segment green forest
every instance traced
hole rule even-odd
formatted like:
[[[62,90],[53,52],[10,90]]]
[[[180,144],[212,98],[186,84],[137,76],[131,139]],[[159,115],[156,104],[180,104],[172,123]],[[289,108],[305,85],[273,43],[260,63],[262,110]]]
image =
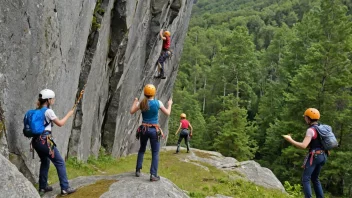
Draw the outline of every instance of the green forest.
[[[174,135],[179,125],[179,115],[184,112],[195,130],[191,142],[191,147],[195,148],[218,151],[225,155],[241,160],[255,160],[265,167],[270,168],[283,184],[287,180],[291,185],[300,184],[303,160],[307,151],[293,147],[280,136],[284,134],[292,134],[293,140],[302,141],[307,127],[302,115],[307,108],[311,107],[319,109],[321,116],[320,122],[331,125],[341,147],[333,150],[321,173],[320,178],[325,192],[338,197],[352,197],[352,191],[352,148],[352,52],[352,0],[195,0],[192,17],[186,39],[173,95],[174,104],[169,124],[170,134],[168,144],[175,145],[178,137]]]

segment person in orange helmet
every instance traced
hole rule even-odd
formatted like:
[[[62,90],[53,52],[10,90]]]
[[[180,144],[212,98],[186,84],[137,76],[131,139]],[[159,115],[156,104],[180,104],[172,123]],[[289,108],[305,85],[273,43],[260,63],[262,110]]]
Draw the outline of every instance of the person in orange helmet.
[[[172,56],[172,52],[170,50],[171,40],[170,35],[171,37],[171,33],[169,31],[165,31],[162,29],[159,34],[163,41],[162,50],[158,59],[157,64],[159,67],[159,75],[155,76],[157,78],[165,79],[164,66],[164,62],[169,58]]]
[[[159,100],[154,99],[156,92],[156,87],[152,84],[147,84],[144,88],[144,96],[143,100],[139,103],[136,97],[130,109],[130,113],[133,114],[140,110],[142,114],[142,125],[138,128],[137,133],[138,137],[140,141],[140,148],[138,153],[136,169],[136,176],[140,177],[144,155],[146,148],[148,140],[149,138],[152,152],[152,160],[150,170],[150,181],[156,181],[161,180],[157,173],[158,171],[159,151],[160,143],[160,135],[162,135],[161,129],[160,129],[158,117],[159,117],[159,108],[165,115],[169,116],[171,112],[172,100],[171,98],[168,102],[168,108],[165,108],[162,102]]]
[[[305,198],[311,198],[312,196],[311,188],[310,184],[310,180],[312,181],[315,193],[317,198],[323,198],[324,196],[321,184],[319,180],[319,176],[322,166],[326,163],[327,159],[326,151],[323,150],[323,146],[320,140],[319,134],[316,128],[318,124],[318,120],[320,119],[320,113],[317,109],[313,108],[308,108],[304,113],[304,119],[308,126],[304,140],[302,142],[298,142],[292,139],[291,135],[284,135],[284,138],[293,145],[299,148],[304,149],[309,148],[309,151],[304,161],[303,165],[304,169],[302,178],[302,182]]]
[[[181,113],[180,118],[181,118],[179,127],[175,134],[176,136],[181,129],[181,132],[178,141],[177,147],[176,154],[178,153],[180,148],[180,144],[183,138],[184,140],[185,138],[185,143],[187,147],[187,153],[189,153],[189,137],[192,137],[193,133],[193,128],[189,121],[186,119],[186,115],[185,113]],[[188,128],[190,127],[191,131],[189,132]]]

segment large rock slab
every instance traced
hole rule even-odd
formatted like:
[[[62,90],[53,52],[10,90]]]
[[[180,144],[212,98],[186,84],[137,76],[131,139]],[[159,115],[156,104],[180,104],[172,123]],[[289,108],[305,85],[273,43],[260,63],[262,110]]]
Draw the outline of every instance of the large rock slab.
[[[273,173],[270,169],[263,167],[261,167],[259,163],[256,162],[251,160],[252,161],[247,161],[241,162],[235,166],[233,166],[233,170],[235,170],[245,175],[248,180],[253,182],[259,185],[263,186],[267,188],[279,189],[284,192],[285,192],[285,190],[282,184]]]
[[[102,180],[116,180],[116,182],[112,184],[107,192],[100,196],[102,198],[116,198],[114,197],[123,198],[128,198],[132,197],[137,198],[144,198],[148,197],[159,198],[163,198],[167,197],[174,198],[188,198],[188,196],[180,189],[177,186],[167,179],[162,177],[160,181],[156,182],[149,182],[149,175],[143,174],[139,177],[135,177],[134,173],[125,173],[117,175],[109,176],[99,176],[79,177],[75,179],[69,181],[72,187],[77,188],[88,185],[93,184],[97,181]],[[53,198],[60,193],[59,188],[60,190],[59,184],[54,184],[54,191],[45,194],[44,198]]]
[[[228,171],[235,171],[239,173],[244,176],[244,178],[256,184],[267,188],[278,189],[282,191],[282,192],[286,192],[282,184],[270,169],[261,166],[256,162],[252,160],[248,161],[239,162],[235,159],[231,157],[225,157],[217,152],[211,151],[207,151],[196,149],[191,149],[191,155],[186,156],[192,162],[197,161],[206,163],[211,165],[221,170]],[[172,150],[176,150],[176,146],[166,146],[161,149],[167,151]]]
[[[0,197],[13,198],[38,198],[40,197],[37,191],[29,180],[24,177],[22,173],[19,172],[15,165],[14,165],[8,160],[3,156],[0,154],[0,188]]]

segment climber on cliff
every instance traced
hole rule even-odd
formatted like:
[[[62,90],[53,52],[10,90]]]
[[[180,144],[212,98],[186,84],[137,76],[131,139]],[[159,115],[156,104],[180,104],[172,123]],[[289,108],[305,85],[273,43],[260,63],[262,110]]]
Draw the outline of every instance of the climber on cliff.
[[[51,135],[52,128],[54,123],[59,127],[63,126],[74,112],[74,109],[70,110],[63,119],[59,119],[54,112],[49,106],[55,104],[55,93],[49,89],[45,89],[40,92],[39,97],[37,103],[37,109],[48,108],[45,110],[44,117],[45,115],[44,122],[48,124],[44,124],[44,132],[40,135],[32,138],[31,144],[37,153],[41,161],[39,177],[39,194],[42,195],[47,192],[54,189],[50,186],[49,186],[47,182],[48,178],[48,173],[50,166],[50,162],[51,160],[57,170],[59,181],[60,181],[61,193],[62,196],[73,193],[77,190],[69,187],[68,179],[67,177],[65,163],[58,150],[55,144]]]
[[[152,152],[152,160],[150,170],[150,181],[156,181],[161,180],[157,173],[158,169],[159,153],[160,141],[160,137],[164,135],[160,129],[158,120],[159,108],[165,115],[169,116],[171,112],[172,100],[171,98],[168,102],[168,108],[165,108],[162,102],[159,100],[154,99],[156,92],[156,87],[152,84],[147,84],[144,88],[144,96],[143,100],[139,103],[136,97],[130,109],[130,113],[133,114],[140,110],[142,114],[142,124],[138,128],[136,136],[140,141],[140,148],[138,153],[135,177],[140,177],[145,150],[147,145],[148,139],[150,139],[150,144]]]
[[[181,129],[181,132],[179,136],[177,147],[176,154],[179,152],[180,148],[180,144],[183,138],[184,140],[185,138],[185,143],[187,147],[187,153],[189,153],[189,138],[192,137],[193,133],[193,128],[189,121],[186,119],[186,115],[185,113],[181,113],[180,118],[180,123],[179,127],[176,132],[175,134],[176,136]],[[188,130],[189,126],[191,130],[190,131]]]
[[[169,48],[170,48],[171,43],[171,39],[170,37],[171,35],[169,31],[163,31],[163,28],[159,33],[159,34],[163,41],[162,50],[158,59],[157,63],[159,71],[159,75],[155,76],[157,78],[165,79],[164,66],[164,62],[173,55],[172,54],[172,53]]]

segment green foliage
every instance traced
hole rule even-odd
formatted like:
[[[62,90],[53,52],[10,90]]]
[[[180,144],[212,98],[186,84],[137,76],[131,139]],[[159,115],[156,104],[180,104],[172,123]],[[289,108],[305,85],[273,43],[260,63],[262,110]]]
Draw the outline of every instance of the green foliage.
[[[194,7],[189,29],[174,90],[174,98],[187,98],[187,103],[175,101],[177,114],[192,108],[192,117],[196,115],[197,119],[201,118],[203,132],[199,133],[198,140],[192,146],[209,150],[217,150],[227,156],[233,156],[241,160],[253,158],[272,170],[281,181],[287,181],[293,184],[300,183],[301,167],[306,151],[295,148],[285,141],[281,135],[290,133],[297,142],[303,140],[307,126],[302,117],[304,110],[310,107],[318,108],[321,113],[321,122],[331,125],[341,145],[330,157],[321,174],[321,180],[325,192],[328,191],[337,196],[352,196],[352,178],[347,159],[352,151],[352,111],[352,91],[352,32],[351,1],[343,0],[317,0],[313,1],[297,0],[258,0],[198,0]],[[178,120],[174,119],[175,125],[178,125]],[[185,106],[189,102],[193,107]]]
[[[101,26],[101,24],[97,22],[97,20],[96,16],[93,16],[92,21],[92,25],[91,29],[92,27],[92,32],[97,31]]]
[[[93,14],[91,29],[91,32],[94,32],[98,30],[101,26],[101,22],[99,21],[98,21],[97,17],[99,16],[103,16],[105,14],[105,10],[101,7],[102,1],[103,0],[98,0],[96,3],[96,4]]]
[[[239,108],[236,104],[236,100],[232,94],[228,96],[224,97],[224,110],[220,112],[217,117],[217,125],[221,126],[219,133],[215,140],[214,146],[216,150],[217,150],[226,156],[234,157],[239,160],[245,160],[253,158],[255,153],[257,149],[256,142],[250,139],[251,132],[253,132],[252,126],[248,125],[246,118],[246,110]]]
[[[290,194],[291,196],[296,197],[302,197],[303,195],[302,190],[302,186],[300,184],[296,184],[292,185],[287,181],[285,181],[284,185],[286,192]]]

